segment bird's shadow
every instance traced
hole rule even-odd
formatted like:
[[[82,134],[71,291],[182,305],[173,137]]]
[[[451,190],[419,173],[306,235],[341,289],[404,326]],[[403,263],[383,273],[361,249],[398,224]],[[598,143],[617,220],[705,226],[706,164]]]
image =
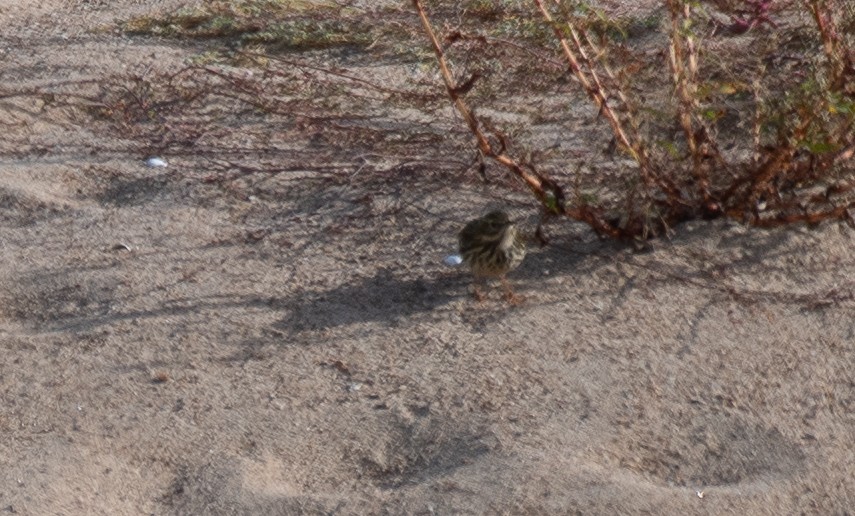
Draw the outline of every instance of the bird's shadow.
[[[381,269],[373,275],[349,284],[341,285],[322,292],[298,292],[285,302],[286,316],[274,325],[275,329],[291,335],[298,335],[304,332],[321,330],[367,322],[381,322],[393,327],[402,319],[419,313],[430,312],[466,295],[470,277],[466,274],[444,273],[431,277],[401,278],[388,269]]]
[[[436,311],[436,317],[444,317],[442,308],[462,299],[472,303],[472,313],[462,319],[478,329],[513,308],[526,308],[538,303],[528,295],[540,288],[536,282],[543,277],[543,271],[548,269],[551,274],[573,274],[586,256],[582,253],[568,253],[563,249],[552,245],[528,254],[520,268],[509,273],[509,280],[515,291],[523,295],[526,300],[520,307],[511,307],[503,297],[498,281],[490,280],[482,283],[481,288],[487,299],[480,303],[472,297],[472,276],[465,265],[453,270],[438,271],[415,278],[403,277],[388,269],[381,269],[371,276],[321,292],[298,292],[282,303],[286,308],[286,316],[274,325],[276,330],[294,336],[309,332],[368,322],[379,322],[395,328],[404,318]]]

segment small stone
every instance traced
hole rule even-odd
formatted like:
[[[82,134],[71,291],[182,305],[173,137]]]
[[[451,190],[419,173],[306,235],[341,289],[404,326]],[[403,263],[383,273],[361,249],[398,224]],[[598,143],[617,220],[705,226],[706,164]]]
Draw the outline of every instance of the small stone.
[[[146,166],[153,168],[162,168],[168,166],[167,162],[161,158],[157,157],[149,157],[145,162]]]
[[[461,256],[456,254],[454,254],[445,257],[443,261],[446,265],[450,266],[455,267],[461,264],[463,260]]]

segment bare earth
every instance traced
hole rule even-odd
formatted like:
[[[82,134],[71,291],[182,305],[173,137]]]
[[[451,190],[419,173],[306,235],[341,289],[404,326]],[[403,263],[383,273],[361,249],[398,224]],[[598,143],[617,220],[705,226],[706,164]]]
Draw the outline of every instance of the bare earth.
[[[465,164],[433,189],[399,188],[394,176],[366,192],[339,182],[322,191],[276,175],[244,197],[203,181],[208,163],[188,150],[167,155],[168,169],[146,168],[147,146],[68,123],[15,123],[17,101],[0,99],[4,133],[0,153],[0,350],[0,513],[7,514],[688,514],[851,514],[855,504],[855,254],[855,232],[837,224],[762,232],[723,222],[688,224],[644,254],[598,239],[582,224],[551,224],[552,245],[532,251],[511,280],[526,302],[510,308],[495,287],[481,305],[472,299],[468,274],[442,265],[463,222],[497,204],[477,180],[462,181]],[[129,38],[104,27],[136,15],[166,10],[181,2],[49,0],[0,3],[0,92],[72,78],[97,78],[141,66],[173,67],[200,49],[154,38]],[[355,149],[343,174],[357,174],[366,150]],[[303,149],[311,160],[326,160],[324,143]],[[534,209],[513,209],[527,224]]]

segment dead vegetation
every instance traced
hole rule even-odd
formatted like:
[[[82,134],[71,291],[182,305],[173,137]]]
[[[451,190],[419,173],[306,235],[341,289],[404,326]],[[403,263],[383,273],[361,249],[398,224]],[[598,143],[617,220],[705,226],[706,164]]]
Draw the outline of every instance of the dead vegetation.
[[[480,72],[454,72],[448,64],[463,41],[468,43],[467,54],[477,53],[486,40],[463,36],[466,30],[486,30],[479,27],[449,30],[441,43],[421,0],[412,0],[438,61],[449,96],[476,140],[481,154],[506,167],[532,190],[548,215],[564,215],[587,223],[600,234],[623,239],[642,239],[668,232],[672,226],[689,219],[727,217],[760,227],[840,218],[855,226],[852,167],[855,109],[852,37],[846,37],[837,25],[852,25],[852,9],[829,2],[790,2],[748,1],[705,7],[677,0],[664,2],[668,17],[665,47],[666,63],[640,63],[670,77],[669,96],[648,101],[639,93],[632,69],[639,67],[638,53],[602,28],[609,18],[586,3],[533,0],[529,16],[539,15],[544,25],[551,28],[567,67],[611,131],[613,147],[635,163],[632,183],[608,185],[609,200],[590,202],[578,190],[572,194],[529,161],[512,155],[506,134],[478,118],[464,95],[476,86]],[[721,34],[743,34],[749,31],[792,43],[798,33],[803,39],[785,55],[772,44],[754,54],[720,42]],[[735,127],[726,111],[737,99],[744,123]],[[774,64],[782,60],[794,62],[798,69],[774,70]],[[810,13],[814,26],[794,25]],[[668,131],[664,125],[669,117],[680,131]],[[490,18],[520,15],[518,10],[513,14],[490,13]],[[723,151],[724,139],[736,141],[730,149]],[[776,19],[789,19],[786,31]],[[718,21],[729,16],[729,24]]]
[[[190,64],[168,73],[137,70],[115,77],[21,88],[0,94],[10,125],[48,118],[125,136],[129,148],[144,155],[194,153],[210,159],[211,166],[201,179],[227,184],[240,178],[306,171],[305,148],[321,145],[313,166],[331,181],[341,181],[356,157],[361,178],[426,166],[446,172],[466,170],[472,152],[465,130],[474,138],[477,169],[485,179],[491,162],[505,168],[534,194],[546,217],[563,216],[585,222],[602,236],[641,242],[690,219],[728,217],[750,225],[767,226],[837,219],[853,222],[855,178],[852,174],[855,110],[851,6],[817,0],[718,2],[702,5],[673,0],[640,12],[610,12],[587,4],[552,0],[437,2],[412,1],[412,5],[360,7],[353,2],[316,3],[266,0],[214,1],[194,7],[127,20],[120,27],[129,35],[211,42]],[[422,72],[396,80],[376,79],[352,64],[355,47],[364,62],[405,60]],[[576,140],[579,122],[595,122],[576,153],[538,147],[546,126],[560,142]],[[458,125],[439,116],[447,106],[432,74],[429,50],[433,51],[447,94],[464,124]],[[528,120],[503,123],[500,114],[522,112]],[[418,112],[432,121],[395,118],[402,112]],[[223,114],[238,115],[240,126],[222,124]],[[505,179],[498,183],[513,192],[519,185]],[[384,106],[388,114],[378,118],[375,107]]]

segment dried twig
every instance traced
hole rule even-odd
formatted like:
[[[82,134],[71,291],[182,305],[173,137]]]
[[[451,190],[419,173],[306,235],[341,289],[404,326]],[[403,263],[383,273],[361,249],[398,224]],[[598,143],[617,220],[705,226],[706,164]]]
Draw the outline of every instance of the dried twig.
[[[619,145],[630,154],[639,166],[642,179],[649,191],[657,186],[674,198],[680,198],[679,189],[669,180],[656,174],[651,164],[646,146],[637,131],[632,138],[624,128],[622,121],[610,105],[605,91],[593,65],[589,59],[581,42],[578,31],[570,23],[558,24],[544,4],[542,0],[533,0],[544,19],[552,28],[572,71],[579,81],[586,93],[609,123]],[[573,49],[563,33],[562,28],[567,30],[573,41]]]
[[[684,133],[693,164],[693,174],[696,179],[701,198],[707,204],[710,200],[710,182],[708,171],[704,165],[705,152],[701,147],[709,140],[707,128],[698,120],[699,130],[695,128],[695,114],[698,108],[697,80],[698,64],[697,50],[691,28],[691,4],[683,0],[668,0],[668,5],[671,16],[671,29],[669,49],[669,62],[679,103],[678,110],[678,119]]]
[[[449,96],[470,130],[476,139],[480,152],[507,167],[525,182],[545,206],[554,205],[559,198],[563,200],[563,192],[552,181],[526,171],[518,162],[504,152],[496,152],[486,135],[482,131],[478,120],[463,99],[460,93],[460,87],[454,80],[443,51],[438,41],[428,18],[419,0],[413,0],[414,6],[418,11],[423,27],[431,42]]]

